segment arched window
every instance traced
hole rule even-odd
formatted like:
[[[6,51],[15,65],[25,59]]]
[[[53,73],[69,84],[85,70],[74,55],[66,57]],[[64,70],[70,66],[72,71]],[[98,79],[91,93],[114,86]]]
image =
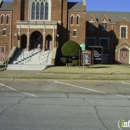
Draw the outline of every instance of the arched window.
[[[76,19],[76,24],[78,25],[80,22],[80,18],[77,14]]]
[[[37,2],[36,7],[36,18],[38,21],[39,17],[39,10],[40,12],[39,7],[39,2]]]
[[[42,1],[41,6],[41,10],[40,19],[43,20],[44,18],[44,3]]]
[[[2,14],[1,19],[1,24],[4,24],[4,16]]]
[[[48,7],[51,6],[51,0],[30,0],[30,6],[31,4],[30,10],[31,8],[30,12],[31,10],[31,20],[49,20],[50,16],[50,12],[52,12],[49,10],[52,10]]]
[[[35,18],[35,3],[33,1],[32,5],[31,14],[31,19],[34,20]]]
[[[45,20],[48,20],[48,2],[46,2],[45,5]]]
[[[9,24],[9,15],[7,15],[6,18],[6,24]]]
[[[72,14],[70,23],[73,24],[74,24],[74,16]]]

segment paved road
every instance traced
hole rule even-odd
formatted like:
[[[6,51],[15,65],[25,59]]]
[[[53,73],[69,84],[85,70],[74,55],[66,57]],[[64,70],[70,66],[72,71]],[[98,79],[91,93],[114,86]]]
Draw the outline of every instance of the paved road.
[[[118,125],[119,120],[123,119],[126,121],[130,120],[129,112],[130,110],[130,81],[83,81],[57,80],[0,80],[0,130],[119,130]]]

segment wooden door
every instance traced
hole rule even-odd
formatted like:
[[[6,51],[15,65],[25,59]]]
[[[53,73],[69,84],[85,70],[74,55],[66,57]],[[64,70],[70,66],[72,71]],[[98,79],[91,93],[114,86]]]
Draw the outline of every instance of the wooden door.
[[[123,64],[129,64],[129,49],[128,51],[125,47],[124,49],[121,49],[120,54],[120,62]]]

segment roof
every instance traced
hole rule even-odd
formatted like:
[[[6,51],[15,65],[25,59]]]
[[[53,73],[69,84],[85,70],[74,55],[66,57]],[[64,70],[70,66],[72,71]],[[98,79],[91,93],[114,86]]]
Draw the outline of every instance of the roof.
[[[114,22],[119,21],[124,18],[125,18],[130,21],[130,12],[113,12],[99,11],[87,11],[86,13],[87,21],[91,15],[92,13],[96,19],[98,19],[99,22],[101,22],[103,15],[104,17],[105,13],[108,18],[109,20],[110,18],[111,23],[116,23]]]
[[[83,9],[83,2],[68,2],[68,9],[71,10],[78,10]]]
[[[5,10],[9,11],[12,10],[13,4],[12,2],[3,2],[0,6],[0,11]]]

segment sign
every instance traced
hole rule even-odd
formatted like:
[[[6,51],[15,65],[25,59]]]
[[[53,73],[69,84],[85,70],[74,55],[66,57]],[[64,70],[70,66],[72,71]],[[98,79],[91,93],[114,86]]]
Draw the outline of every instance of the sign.
[[[80,44],[80,46],[83,52],[84,51],[86,50],[85,43],[81,43],[83,44]]]
[[[97,50],[98,49],[94,50],[93,51],[94,60],[101,60],[101,51],[99,49]]]
[[[83,52],[82,64],[85,65],[91,65],[91,51],[89,51],[87,50]]]
[[[92,57],[94,65],[95,64],[102,64],[102,62],[103,50],[102,46],[89,46],[89,48],[92,52]]]

